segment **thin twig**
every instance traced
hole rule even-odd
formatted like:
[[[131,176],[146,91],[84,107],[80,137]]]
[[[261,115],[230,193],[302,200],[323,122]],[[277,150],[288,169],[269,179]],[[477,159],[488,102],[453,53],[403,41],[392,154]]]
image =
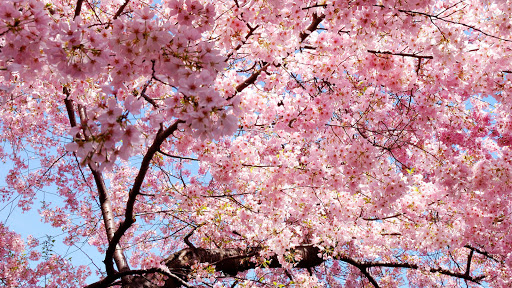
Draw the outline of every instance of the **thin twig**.
[[[410,14],[416,14],[425,16],[432,20],[435,19],[443,21],[452,24],[464,26],[464,27],[472,29],[481,33],[489,37],[508,42],[512,42],[512,40],[506,39],[493,35],[482,30],[474,26],[467,24],[450,20],[443,17],[441,17],[437,15],[432,15],[427,13],[416,11],[412,11],[408,10],[398,9],[398,11],[403,13]]]
[[[159,149],[158,152],[168,157],[179,159],[185,160],[198,161],[199,161],[199,159],[187,157],[181,156],[172,155],[162,151],[163,150]]]
[[[425,55],[419,55],[408,53],[396,53],[388,51],[383,51],[367,50],[367,52],[375,54],[384,54],[398,56],[408,57],[412,57],[420,59],[433,59],[433,56],[428,55],[424,56]]]

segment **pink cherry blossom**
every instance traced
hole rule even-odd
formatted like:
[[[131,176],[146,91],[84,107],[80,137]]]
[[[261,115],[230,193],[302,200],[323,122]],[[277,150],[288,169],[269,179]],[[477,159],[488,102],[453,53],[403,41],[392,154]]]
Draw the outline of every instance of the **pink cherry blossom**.
[[[3,206],[13,203],[22,211],[37,210],[42,220],[62,231],[65,245],[88,244],[104,255],[87,267],[67,261],[63,250],[46,256],[36,236],[23,239],[12,226],[0,225],[0,283],[8,287],[230,287],[401,287],[510,287],[512,275],[511,204],[512,111],[511,90],[512,12],[508,1],[341,1],[255,1],[163,0],[150,3],[138,0],[70,1],[4,0],[0,4],[0,157],[6,166],[0,196]],[[61,201],[39,203],[45,192],[55,194]]]

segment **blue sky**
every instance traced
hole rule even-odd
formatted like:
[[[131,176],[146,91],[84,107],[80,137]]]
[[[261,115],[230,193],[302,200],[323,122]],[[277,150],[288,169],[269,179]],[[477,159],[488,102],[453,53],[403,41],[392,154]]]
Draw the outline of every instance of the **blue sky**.
[[[17,206],[18,198],[15,197],[8,202],[4,202],[0,201],[0,221],[11,230],[21,235],[25,241],[30,234],[35,238],[39,239],[40,243],[38,248],[41,253],[43,251],[44,241],[49,241],[52,254],[58,254],[71,261],[75,265],[89,265],[92,271],[96,270],[95,265],[101,268],[103,267],[102,263],[103,257],[97,250],[86,243],[77,243],[76,246],[68,246],[63,244],[63,240],[66,236],[61,229],[52,227],[50,224],[43,222],[37,210],[41,207],[43,201],[50,202],[57,204],[63,203],[61,199],[58,195],[55,187],[46,187],[42,190],[38,191],[36,200],[34,199],[33,209],[28,211],[24,211]],[[6,186],[5,178],[13,166],[11,162],[2,162],[0,165],[0,187]],[[93,274],[87,282],[91,282],[98,277]],[[9,151],[8,147],[3,147],[6,152]],[[38,263],[33,263],[34,267]]]

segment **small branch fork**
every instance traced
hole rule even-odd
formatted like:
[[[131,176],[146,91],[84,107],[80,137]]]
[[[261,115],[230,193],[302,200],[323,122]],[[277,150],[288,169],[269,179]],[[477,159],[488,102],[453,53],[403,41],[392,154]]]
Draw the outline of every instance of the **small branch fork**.
[[[149,103],[156,109],[160,108],[159,107],[159,106],[155,101],[155,100],[151,98],[147,95],[146,96],[146,91],[148,87],[151,83],[153,79],[149,79],[151,80],[148,80],[141,91],[140,95]],[[154,68],[154,61],[153,63],[153,70]]]
[[[463,247],[470,249],[472,251],[477,252],[477,253],[482,255],[489,259],[490,259],[496,262],[500,263],[503,261],[497,260],[495,256],[490,254],[487,252],[477,248],[470,245],[466,245]]]
[[[245,37],[245,39],[234,48],[234,50],[229,53],[226,58],[226,61],[230,59],[234,53],[240,49],[244,44],[246,44],[250,37],[254,34],[255,30],[260,26],[258,25],[254,26],[256,27],[252,27],[247,23],[246,22],[247,28],[248,26],[249,31]]]
[[[226,99],[229,100],[236,96],[236,94],[240,92],[247,87],[255,83],[258,76],[263,72],[267,70],[271,63],[266,63],[258,70],[254,72],[243,82],[239,84],[236,88],[235,94]],[[318,28],[318,26],[325,18],[325,14],[319,15],[314,12],[312,18],[312,23],[307,27],[305,31],[301,32],[299,37],[300,39],[300,43],[304,42],[307,37],[314,31]],[[276,67],[280,67],[279,63]],[[257,26],[252,29],[255,29],[259,26]]]
[[[313,13],[313,19],[311,24],[307,27],[305,31],[300,33],[300,43],[304,42],[307,37],[314,31],[318,28],[318,26],[325,18],[325,14],[318,15],[317,13]]]

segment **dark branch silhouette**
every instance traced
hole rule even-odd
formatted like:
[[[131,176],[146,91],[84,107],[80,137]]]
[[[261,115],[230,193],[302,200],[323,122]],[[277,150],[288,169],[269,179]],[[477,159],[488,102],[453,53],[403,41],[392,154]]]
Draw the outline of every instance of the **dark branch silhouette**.
[[[388,51],[383,51],[367,50],[367,52],[375,54],[384,54],[398,56],[408,57],[412,57],[420,59],[433,59],[433,56],[427,55],[428,56],[408,53],[396,53]]]

